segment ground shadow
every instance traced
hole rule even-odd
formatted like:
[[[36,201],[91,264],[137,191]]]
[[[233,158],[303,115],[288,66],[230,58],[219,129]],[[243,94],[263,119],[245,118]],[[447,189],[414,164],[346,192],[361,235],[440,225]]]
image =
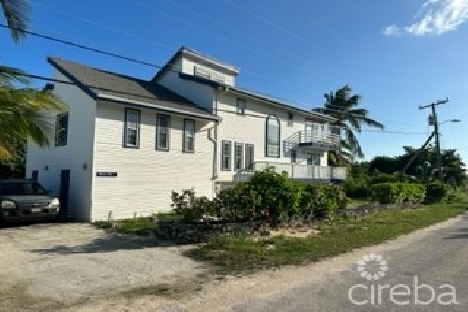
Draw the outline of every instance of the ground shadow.
[[[181,246],[175,242],[166,240],[161,240],[156,237],[146,237],[134,235],[130,235],[108,234],[109,235],[92,240],[88,243],[74,246],[58,245],[48,248],[33,249],[29,252],[44,254],[59,254],[64,255],[69,254],[92,253],[98,253],[113,252],[121,250],[132,250],[148,248],[161,248]]]

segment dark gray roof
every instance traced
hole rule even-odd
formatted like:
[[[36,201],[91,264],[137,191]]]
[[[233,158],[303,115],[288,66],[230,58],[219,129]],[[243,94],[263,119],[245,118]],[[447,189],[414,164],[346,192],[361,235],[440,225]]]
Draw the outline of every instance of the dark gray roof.
[[[153,106],[156,108],[164,107],[167,111],[172,111],[184,114],[198,116],[204,118],[216,120],[217,117],[205,109],[197,105],[193,102],[170,90],[160,85],[153,81],[144,80],[84,65],[74,62],[55,57],[47,57],[48,62],[79,87],[94,99],[102,98],[118,102],[149,107]]]

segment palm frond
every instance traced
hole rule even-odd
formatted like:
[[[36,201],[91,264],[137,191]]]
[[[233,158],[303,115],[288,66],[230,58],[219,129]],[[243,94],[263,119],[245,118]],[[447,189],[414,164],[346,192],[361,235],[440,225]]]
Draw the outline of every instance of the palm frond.
[[[67,106],[55,95],[46,91],[40,91],[29,88],[16,89],[0,87],[0,128],[4,130],[0,132],[0,159],[5,159],[13,156],[16,149],[16,143],[20,140],[30,139],[40,146],[46,146],[50,144],[49,138],[52,138],[53,123],[49,116],[52,113],[58,112],[66,110]]]
[[[19,69],[11,67],[3,66],[0,65],[0,87],[13,87],[15,81],[16,82],[25,85],[29,84],[29,80],[25,78],[26,73],[23,71]]]
[[[26,36],[25,32],[27,28],[29,21],[30,8],[28,0],[0,0],[0,6],[2,7],[3,13],[10,31],[12,37],[15,42],[18,42]]]

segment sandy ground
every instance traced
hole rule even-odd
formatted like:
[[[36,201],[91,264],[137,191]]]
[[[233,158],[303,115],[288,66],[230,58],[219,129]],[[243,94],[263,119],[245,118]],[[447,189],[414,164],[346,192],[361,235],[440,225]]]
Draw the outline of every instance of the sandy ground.
[[[204,280],[205,270],[200,264],[185,257],[181,254],[187,247],[161,245],[156,239],[131,236],[110,235],[87,224],[38,224],[27,226],[0,229],[0,311],[23,311],[31,306],[31,310],[36,311],[69,307],[76,307],[91,301],[101,300],[115,296],[127,298],[142,294],[175,297],[199,288],[198,283]]]
[[[0,267],[0,277],[8,276],[0,287],[0,311],[7,311],[50,311],[231,311],[252,300],[268,300],[279,296],[289,289],[301,287],[313,283],[325,283],[341,272],[351,270],[362,255],[370,252],[381,253],[402,248],[423,239],[436,230],[449,227],[467,216],[461,217],[424,229],[377,246],[361,249],[310,265],[301,267],[285,267],[280,270],[270,270],[239,278],[229,276],[225,279],[218,279],[207,277],[206,272],[196,263],[180,255],[181,247],[156,248],[150,245],[143,248],[108,248],[112,251],[101,251],[78,247],[81,252],[64,253],[56,251],[66,247],[58,248],[57,244],[76,244],[75,239],[90,240],[96,233],[82,225],[77,227],[78,234],[73,234],[68,225],[62,225],[69,238],[65,239],[42,234],[42,241],[34,241],[33,237],[28,238],[17,234],[15,229],[2,230],[0,235],[7,236],[7,244],[3,239],[1,244],[2,252],[0,263],[7,264]],[[120,241],[120,244],[135,244],[139,246],[143,243]],[[51,232],[48,227],[39,228],[39,231]],[[30,235],[37,237],[30,229],[24,229]],[[98,230],[100,239],[108,239]],[[50,246],[44,251],[44,245]],[[50,247],[56,246],[53,252]]]

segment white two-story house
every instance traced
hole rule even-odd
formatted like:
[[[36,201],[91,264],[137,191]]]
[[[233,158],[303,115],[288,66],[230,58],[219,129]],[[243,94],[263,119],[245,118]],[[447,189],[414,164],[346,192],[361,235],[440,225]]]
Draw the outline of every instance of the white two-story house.
[[[310,111],[304,110],[267,95],[235,86],[235,80],[240,71],[235,67],[187,48],[181,47],[153,79],[154,82],[188,98],[220,118],[220,122],[215,124],[214,131],[216,138],[215,152],[217,156],[214,175],[217,185],[228,185],[238,181],[245,181],[252,172],[273,166],[279,171],[287,171],[290,177],[297,180],[316,181],[345,180],[347,171],[343,168],[327,167],[327,151],[338,149],[340,142],[338,132],[329,125],[333,118]]]
[[[235,87],[235,79],[239,72],[236,68],[186,48],[180,48],[152,80],[139,79],[53,57],[47,58],[54,70],[53,77],[57,82],[46,87],[68,103],[68,111],[46,116],[55,127],[55,136],[51,138],[52,146],[44,149],[29,142],[27,150],[27,176],[36,179],[60,198],[63,213],[72,219],[93,221],[111,218],[117,219],[150,214],[170,209],[172,191],[194,188],[198,196],[214,197],[220,188],[247,179],[253,171],[273,166],[280,171],[287,171],[291,178],[307,181],[320,181],[345,180],[346,169],[327,167],[327,151],[340,147],[338,137],[329,125],[331,118],[294,107],[265,95]]]

